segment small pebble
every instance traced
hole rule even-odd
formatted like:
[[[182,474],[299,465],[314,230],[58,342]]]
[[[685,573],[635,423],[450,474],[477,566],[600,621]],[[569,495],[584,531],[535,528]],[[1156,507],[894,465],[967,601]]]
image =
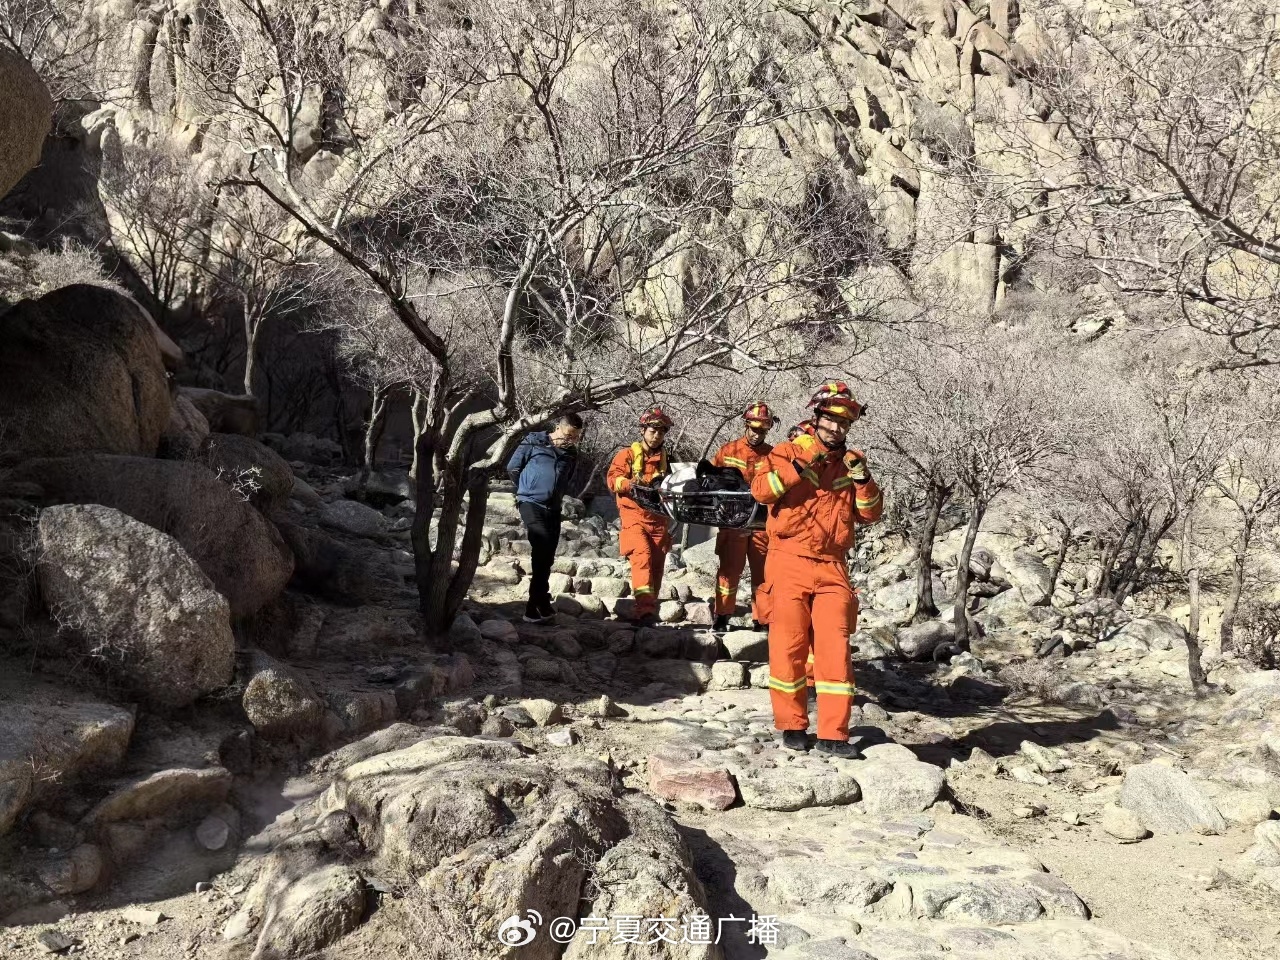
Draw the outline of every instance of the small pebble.
[[[154,926],[159,924],[166,917],[161,911],[135,907],[131,907],[123,911],[121,915],[125,920],[143,925]]]
[[[43,930],[36,938],[42,952],[53,954],[67,952],[75,945],[76,941],[56,930]]]

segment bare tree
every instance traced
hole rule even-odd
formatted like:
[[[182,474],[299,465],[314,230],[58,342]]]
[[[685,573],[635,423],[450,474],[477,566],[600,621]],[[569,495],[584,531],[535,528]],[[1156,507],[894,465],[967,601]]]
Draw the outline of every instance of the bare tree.
[[[509,3],[475,0],[383,15],[375,38],[353,12],[333,11],[328,30],[312,30],[310,4],[236,0],[205,20],[183,54],[207,112],[248,157],[244,170],[223,181],[257,188],[348,269],[367,296],[377,297],[431,362],[431,379],[419,402],[418,498],[413,538],[421,603],[431,631],[441,632],[459,608],[478,559],[489,472],[502,463],[529,425],[718,368],[786,367],[804,363],[817,347],[840,344],[848,314],[837,280],[874,253],[864,202],[842,186],[839,171],[807,170],[785,183],[763,162],[777,152],[773,125],[798,111],[820,108],[796,95],[785,49],[762,30],[755,3],[689,0],[673,13],[632,0]],[[317,140],[341,158],[323,180],[309,170]],[[393,48],[376,63],[357,53],[362,42]],[[431,542],[428,521],[440,509],[437,540]]]
[[[1100,520],[1109,530],[1097,592],[1120,604],[1158,575],[1156,555],[1165,536],[1176,533],[1177,574],[1186,588],[1190,614],[1186,638],[1189,676],[1197,696],[1209,689],[1201,663],[1200,630],[1201,574],[1205,555],[1197,531],[1206,493],[1222,469],[1229,452],[1256,419],[1228,400],[1244,379],[1239,375],[1212,377],[1195,373],[1200,356],[1157,344],[1139,356],[1126,357],[1115,351],[1094,355],[1081,386],[1093,396],[1103,413],[1088,453],[1088,470],[1094,478]]]
[[[1069,384],[1073,345],[1055,332],[1028,323],[1007,329],[974,321],[958,321],[946,327],[930,324],[890,338],[879,347],[885,369],[883,402],[873,422],[891,469],[926,490],[926,515],[917,538],[919,568],[915,620],[927,619],[932,602],[930,563],[938,513],[949,497],[962,494],[970,516],[958,558],[954,611],[956,642],[964,647],[971,640],[968,613],[969,563],[982,521],[992,502],[1002,495],[1043,483],[1070,465],[1078,446],[1083,420]]]
[[[957,486],[953,457],[957,438],[949,433],[950,421],[944,399],[960,386],[956,378],[964,375],[954,362],[939,362],[941,353],[951,353],[951,345],[933,343],[945,328],[928,324],[915,334],[897,336],[880,345],[874,355],[882,382],[870,395],[874,410],[868,421],[874,438],[877,458],[900,483],[923,497],[924,514],[914,531],[916,559],[916,597],[911,621],[917,623],[936,617],[940,613],[933,592],[932,559],[940,514]]]
[[[193,292],[189,287],[206,259],[207,232],[207,208],[204,189],[184,159],[161,148],[131,145],[104,159],[99,189],[111,227],[110,241],[122,258],[134,268],[150,295],[154,309],[162,316]]]
[[[93,78],[102,70],[95,62],[95,55],[104,39],[99,28],[101,21],[91,0],[0,0],[0,47],[7,47],[26,59],[41,77],[56,102],[65,100],[94,98],[99,92]]]
[[[327,287],[316,263],[307,259],[298,248],[305,238],[277,206],[268,202],[259,193],[228,189],[214,194],[209,200],[210,209],[200,217],[208,224],[203,265],[218,293],[230,296],[239,309],[244,339],[243,392],[255,396],[255,377],[262,334],[270,318],[305,310],[322,310]]]
[[[1033,219],[1046,225],[1053,246],[1069,259],[1090,264],[1133,319],[1158,324],[1172,317],[1226,341],[1233,356],[1210,360],[1215,368],[1272,364],[1280,358],[1280,218],[1274,199],[1280,180],[1280,140],[1276,118],[1280,79],[1274,64],[1280,49],[1280,16],[1271,0],[1132,0],[1102,19],[1087,5],[1078,11],[1064,4],[1041,11],[1059,47],[1036,63],[1035,81],[1044,119],[1064,129],[1050,148],[1045,137],[1021,137],[1011,124],[1005,136],[1008,150],[1027,159],[1034,169],[991,180],[983,195],[1008,201],[995,216],[1006,224]]]
[[[1237,408],[1237,415],[1248,421],[1226,452],[1223,465],[1214,478],[1213,486],[1234,508],[1238,523],[1232,551],[1231,581],[1220,628],[1221,649],[1224,653],[1234,649],[1236,621],[1240,608],[1250,550],[1254,543],[1259,523],[1280,508],[1280,417],[1277,417],[1275,383],[1264,381],[1245,394],[1246,400],[1257,404],[1251,416]]]

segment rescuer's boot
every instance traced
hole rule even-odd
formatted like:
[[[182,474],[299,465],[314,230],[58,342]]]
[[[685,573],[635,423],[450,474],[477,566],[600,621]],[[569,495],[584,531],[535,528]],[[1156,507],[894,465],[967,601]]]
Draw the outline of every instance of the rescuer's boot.
[[[862,755],[858,747],[846,740],[836,740],[818,739],[816,745],[817,751],[836,758],[845,759],[861,759]]]
[[[792,730],[782,731],[782,743],[785,748],[792,750],[803,752],[808,750],[808,740],[806,731]]]

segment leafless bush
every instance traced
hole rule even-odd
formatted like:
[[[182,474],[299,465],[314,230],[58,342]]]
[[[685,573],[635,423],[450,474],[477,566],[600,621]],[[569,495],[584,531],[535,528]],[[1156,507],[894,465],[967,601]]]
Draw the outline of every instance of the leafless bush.
[[[1238,654],[1259,667],[1267,670],[1280,669],[1280,602],[1257,600],[1243,604],[1235,623],[1234,648]]]
[[[234,469],[219,467],[216,475],[218,479],[229,486],[238,498],[247,503],[251,502],[253,498],[262,488],[261,479],[262,469],[256,465],[244,468]]]
[[[94,80],[97,71],[94,56],[104,38],[98,29],[100,21],[94,0],[0,0],[0,44],[16,52],[31,64],[47,86],[55,100],[96,99],[102,92]]]
[[[0,257],[0,309],[25,298],[34,298],[67,285],[82,283],[92,284],[123,292],[123,288],[107,275],[100,257],[95,251],[69,238],[63,238],[59,250],[36,249],[27,254],[12,254]]]
[[[912,137],[927,147],[933,157],[945,164],[972,159],[974,150],[973,134],[960,111],[956,108],[946,105],[941,106],[925,99],[914,102],[914,113],[911,129]]]
[[[1033,659],[1006,665],[997,672],[998,679],[1009,686],[1016,695],[1033,697],[1048,702],[1052,702],[1054,688],[1061,684],[1060,670],[1055,661],[1047,659]]]
[[[1055,20],[1056,51],[1045,51],[1034,76],[1041,109],[1026,118],[993,118],[992,133],[1011,162],[1004,171],[970,170],[989,199],[983,223],[1006,237],[1031,221],[1041,224],[1059,256],[1088,266],[1134,324],[1163,326],[1179,322],[1218,338],[1230,355],[1210,360],[1212,367],[1252,366],[1280,362],[1280,222],[1274,202],[1280,158],[1273,117],[1280,81],[1273,63],[1280,43],[1280,19],[1271,0],[1133,0],[1100,19],[1093,8],[1062,5],[1042,11]]]

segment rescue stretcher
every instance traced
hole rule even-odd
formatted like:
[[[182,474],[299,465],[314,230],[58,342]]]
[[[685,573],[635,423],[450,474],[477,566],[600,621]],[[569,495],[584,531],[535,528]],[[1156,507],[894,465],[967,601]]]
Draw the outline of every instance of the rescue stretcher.
[[[633,484],[631,492],[633,499],[646,511],[664,516],[682,523],[729,529],[764,530],[767,511],[751,494],[750,485],[737,469],[730,467],[717,467],[704,459],[696,464],[672,463],[670,472],[656,485]]]

